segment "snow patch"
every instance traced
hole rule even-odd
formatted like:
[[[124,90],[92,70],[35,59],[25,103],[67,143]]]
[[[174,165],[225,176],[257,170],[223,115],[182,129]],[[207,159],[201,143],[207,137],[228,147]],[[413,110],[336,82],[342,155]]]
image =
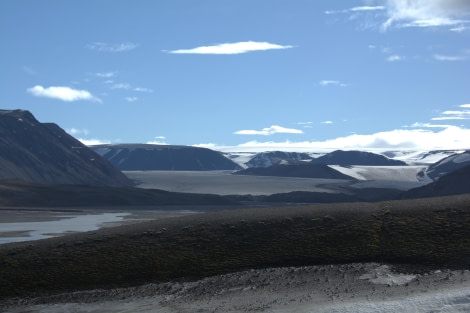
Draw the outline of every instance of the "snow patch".
[[[392,273],[388,265],[382,265],[374,269],[373,269],[367,273],[360,276],[359,279],[365,280],[369,280],[371,282],[375,284],[382,284],[391,286],[392,285],[402,285],[406,284],[415,279],[416,279],[417,275],[412,275],[397,273]]]

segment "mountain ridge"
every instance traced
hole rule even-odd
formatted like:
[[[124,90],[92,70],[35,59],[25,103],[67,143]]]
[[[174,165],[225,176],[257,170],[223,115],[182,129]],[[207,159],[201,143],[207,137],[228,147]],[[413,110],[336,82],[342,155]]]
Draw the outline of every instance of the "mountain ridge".
[[[133,182],[108,162],[54,123],[40,123],[31,112],[23,110],[0,110],[0,178],[18,178],[33,182],[59,184],[76,184],[118,186],[131,186]]]
[[[240,166],[226,157],[221,153],[210,149],[197,147],[173,145],[135,144],[114,144],[110,145],[99,145],[91,146],[92,149],[110,162],[117,168],[124,171],[141,170],[178,170],[183,171],[224,170],[236,170],[241,168]]]

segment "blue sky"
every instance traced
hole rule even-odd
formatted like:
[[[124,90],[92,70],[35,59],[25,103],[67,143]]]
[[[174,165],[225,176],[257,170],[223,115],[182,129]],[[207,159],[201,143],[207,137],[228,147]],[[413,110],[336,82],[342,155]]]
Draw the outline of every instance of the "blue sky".
[[[85,143],[158,143],[204,146],[224,150],[281,150],[314,151],[324,149],[441,149],[470,148],[470,0],[315,1],[311,0],[161,0],[157,1],[89,0],[1,0],[0,5],[1,80],[0,109],[29,109],[40,122],[54,122]]]

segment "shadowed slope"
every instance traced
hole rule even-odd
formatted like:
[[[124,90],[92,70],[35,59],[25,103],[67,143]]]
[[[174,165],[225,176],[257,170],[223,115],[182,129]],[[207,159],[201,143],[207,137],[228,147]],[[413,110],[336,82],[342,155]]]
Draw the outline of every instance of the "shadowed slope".
[[[119,186],[129,186],[133,183],[123,174],[104,159],[60,128],[55,124],[38,122],[30,112],[21,110],[0,110],[0,178],[19,178],[33,182],[59,184],[77,184]]]

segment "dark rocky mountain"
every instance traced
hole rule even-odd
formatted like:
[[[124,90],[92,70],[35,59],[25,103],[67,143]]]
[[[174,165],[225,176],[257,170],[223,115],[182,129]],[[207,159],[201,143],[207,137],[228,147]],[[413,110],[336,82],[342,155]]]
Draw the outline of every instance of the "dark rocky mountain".
[[[108,162],[79,141],[68,134],[54,123],[39,123],[30,112],[22,110],[0,110],[0,179],[11,178],[18,178],[33,182],[59,184],[73,184],[117,186],[130,186],[133,182]]]
[[[441,177],[454,171],[464,167],[470,165],[470,150],[462,153],[453,154],[431,165],[424,171],[419,173],[418,175],[423,176],[427,176],[434,181],[438,180]]]
[[[385,156],[363,151],[349,151],[337,150],[314,159],[311,162],[315,164],[341,165],[345,166],[350,165],[377,166],[400,166],[407,165],[406,163],[398,160],[393,160],[386,157]]]
[[[251,160],[245,163],[248,167],[266,167],[274,165],[284,164],[288,164],[292,162],[292,161],[296,162],[306,160],[310,160],[313,158],[309,154],[305,153],[291,152],[275,151],[270,152],[264,152],[256,154]]]
[[[470,164],[460,168],[448,174],[441,176],[438,180],[424,186],[417,188],[409,190],[404,194],[403,198],[416,198],[435,197],[461,194],[470,193]]]
[[[275,165],[268,167],[257,167],[249,168],[233,173],[239,175],[273,176],[288,177],[311,178],[343,179],[352,180],[356,180],[349,176],[343,174],[335,170],[324,164],[301,163],[297,164],[287,164]]]
[[[96,152],[105,158],[114,165],[117,169],[130,171],[139,170],[177,170],[184,171],[227,170],[236,170],[241,168],[240,166],[226,157],[221,153],[205,148],[186,146],[162,145],[144,144],[119,144],[115,145],[99,145],[90,147]]]

